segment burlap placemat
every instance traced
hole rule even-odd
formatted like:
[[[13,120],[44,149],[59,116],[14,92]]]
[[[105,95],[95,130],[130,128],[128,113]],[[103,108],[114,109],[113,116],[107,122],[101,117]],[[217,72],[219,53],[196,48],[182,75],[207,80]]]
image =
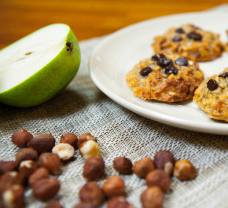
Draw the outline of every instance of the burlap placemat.
[[[51,132],[59,141],[60,135],[64,132],[74,132],[79,135],[85,132],[90,132],[96,136],[101,147],[102,154],[106,162],[106,171],[108,175],[116,174],[112,167],[112,160],[117,156],[124,155],[130,158],[134,161],[146,156],[153,156],[156,151],[163,149],[169,149],[174,153],[176,158],[183,158],[190,159],[196,166],[199,170],[199,175],[195,181],[182,183],[176,180],[172,184],[173,192],[166,196],[165,207],[170,208],[228,208],[228,138],[224,136],[209,135],[191,132],[167,126],[141,117],[136,115],[116,104],[99,91],[92,82],[87,73],[88,69],[88,58],[92,50],[100,41],[100,39],[94,39],[81,43],[82,57],[82,62],[79,75],[72,82],[68,88],[54,99],[38,107],[26,109],[18,109],[0,105],[0,159],[13,159],[17,149],[11,142],[10,137],[12,132],[23,127],[34,133],[43,132]],[[82,175],[83,158],[77,153],[75,161],[63,167],[63,174],[59,177],[62,182],[62,186],[59,196],[65,207],[71,207],[78,201],[77,194],[80,188],[85,182]],[[140,207],[139,196],[142,191],[145,187],[145,182],[133,175],[124,177],[127,185],[128,199],[136,208]],[[28,207],[42,207],[43,204],[35,200],[31,195],[31,191],[27,191],[26,195]],[[228,11],[226,7],[219,7],[220,11]]]

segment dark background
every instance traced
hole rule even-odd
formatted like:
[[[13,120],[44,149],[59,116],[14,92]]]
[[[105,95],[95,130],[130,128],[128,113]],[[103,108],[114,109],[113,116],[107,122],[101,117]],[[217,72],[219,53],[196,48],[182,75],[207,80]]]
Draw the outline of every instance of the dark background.
[[[61,22],[69,24],[73,29],[79,40],[81,40],[110,33],[122,27],[138,21],[154,17],[168,14],[202,10],[224,3],[228,2],[228,0],[0,0],[0,48],[43,26],[52,23]]]

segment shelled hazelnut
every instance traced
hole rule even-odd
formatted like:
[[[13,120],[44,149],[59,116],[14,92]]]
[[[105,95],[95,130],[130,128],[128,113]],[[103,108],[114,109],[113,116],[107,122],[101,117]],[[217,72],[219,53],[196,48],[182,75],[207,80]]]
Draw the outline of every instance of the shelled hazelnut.
[[[168,150],[162,150],[158,152],[157,152],[154,157],[154,161],[156,168],[164,170],[167,174],[171,176],[172,174],[173,176],[173,172],[175,160],[173,154]]]
[[[60,141],[60,143],[67,143],[74,147],[75,150],[78,149],[78,139],[76,135],[72,133],[66,133],[62,135]]]
[[[9,208],[24,208],[25,204],[24,199],[24,188],[20,185],[13,185],[3,193],[2,199],[4,206],[4,207]]]
[[[166,173],[162,170],[157,169],[149,173],[146,177],[146,182],[149,187],[152,186],[156,186],[160,187],[163,192],[165,192],[169,191],[171,182],[171,180],[168,174]]]
[[[47,208],[63,208],[63,206],[58,200],[54,200],[50,202],[44,207]]]
[[[153,187],[149,187],[145,190],[142,192],[141,197],[141,203],[143,208],[161,208],[163,207],[163,203],[164,197],[162,190],[159,187],[155,186]]]
[[[34,186],[32,185],[39,180],[43,179],[48,178],[49,174],[48,170],[46,168],[42,167],[38,168],[32,175],[31,174],[28,181],[30,186]]]
[[[24,147],[26,147],[28,142],[33,138],[33,135],[25,129],[21,129],[21,130],[14,132],[12,136],[12,142],[17,146],[21,148]]]
[[[196,169],[193,165],[189,160],[180,160],[176,161],[174,170],[174,174],[179,180],[184,181],[191,180],[195,178],[196,178],[197,174],[197,170]]]
[[[55,140],[52,134],[48,133],[44,133],[46,134],[39,134],[33,137],[33,139],[29,142],[28,143],[28,147],[31,147],[37,151],[38,153],[49,152],[51,151],[55,144]]]
[[[36,162],[32,160],[25,160],[21,162],[19,166],[19,169],[20,175],[21,173],[23,177],[28,178],[38,167],[38,166],[37,162]]]
[[[14,171],[16,169],[17,165],[15,161],[0,161],[0,175],[10,171]]]
[[[55,175],[59,175],[61,172],[61,164],[62,166],[60,159],[57,154],[51,153],[42,153],[39,158],[39,162],[38,160],[39,165],[46,168],[51,174]]]
[[[104,161],[101,157],[97,156],[98,157],[93,157],[86,160],[83,167],[83,175],[88,181],[92,181],[100,179],[105,175],[105,165]]]
[[[80,152],[81,155],[86,159],[97,156],[100,156],[100,148],[94,136],[93,137],[90,133],[86,133],[81,135],[78,140],[78,144]]]
[[[139,160],[134,163],[133,167],[133,171],[137,176],[141,178],[145,178],[147,174],[155,169],[154,162],[153,160],[148,157],[144,157],[146,158]]]
[[[127,201],[125,197],[119,196],[121,197],[114,197],[110,199],[107,203],[107,208],[133,208],[133,205],[132,205]]]
[[[38,155],[37,151],[31,148],[23,148],[19,150],[16,154],[16,160],[17,164],[20,164],[22,161],[27,160],[32,160],[36,161],[38,159]]]
[[[126,192],[125,191],[125,184],[123,180],[120,176],[110,176],[109,179],[108,177],[104,183],[102,188],[106,196],[109,198],[116,196],[125,196]]]
[[[113,162],[113,166],[114,168],[118,173],[127,175],[128,174],[132,174],[133,170],[132,172],[132,165],[133,167],[131,160],[125,157],[116,157]]]
[[[33,184],[32,189],[34,197],[42,201],[47,201],[53,198],[58,192],[60,188],[60,183],[57,179],[51,178],[49,179],[43,179],[39,180]]]
[[[90,183],[86,183],[80,190],[79,195],[80,200],[84,203],[88,203],[97,206],[101,206],[105,199],[105,196],[102,190],[98,185],[96,182],[88,182]]]
[[[65,143],[62,143],[55,145],[52,150],[52,154],[53,153],[59,156],[60,159],[64,161],[67,161],[73,158],[75,152],[74,147],[69,144]]]

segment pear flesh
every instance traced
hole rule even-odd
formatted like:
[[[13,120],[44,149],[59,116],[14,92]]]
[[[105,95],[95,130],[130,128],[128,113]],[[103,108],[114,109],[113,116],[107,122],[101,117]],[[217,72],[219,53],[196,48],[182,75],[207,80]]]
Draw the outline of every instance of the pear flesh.
[[[37,31],[21,39],[0,51],[0,102],[10,105],[20,107],[29,107],[38,105],[50,99],[67,86],[77,73],[80,63],[80,51],[77,39],[68,25],[62,24],[53,24],[40,29]]]

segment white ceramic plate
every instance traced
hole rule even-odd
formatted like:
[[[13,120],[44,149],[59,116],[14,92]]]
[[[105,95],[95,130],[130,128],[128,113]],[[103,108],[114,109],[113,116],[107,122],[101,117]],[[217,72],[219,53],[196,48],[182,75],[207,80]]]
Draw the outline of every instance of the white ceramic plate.
[[[175,15],[158,18],[133,25],[116,32],[108,37],[97,46],[93,52],[90,61],[90,74],[92,79],[98,88],[102,91],[109,97],[119,104],[132,111],[140,115],[153,120],[180,128],[202,132],[228,135],[228,123],[217,122],[210,119],[192,102],[185,104],[169,104],[150,101],[144,101],[134,96],[128,87],[125,80],[125,75],[140,59],[151,56],[152,52],[150,47],[153,37],[166,31],[169,27],[176,26],[186,23],[192,23],[202,27],[202,28],[217,32],[221,34],[222,40],[226,40],[225,32],[228,27],[227,21],[228,17],[228,14],[213,12],[204,12],[200,13],[192,13]],[[224,53],[222,57],[214,61],[200,64],[201,68],[204,72],[206,77],[213,74],[221,71],[226,67],[228,67],[228,55]]]

